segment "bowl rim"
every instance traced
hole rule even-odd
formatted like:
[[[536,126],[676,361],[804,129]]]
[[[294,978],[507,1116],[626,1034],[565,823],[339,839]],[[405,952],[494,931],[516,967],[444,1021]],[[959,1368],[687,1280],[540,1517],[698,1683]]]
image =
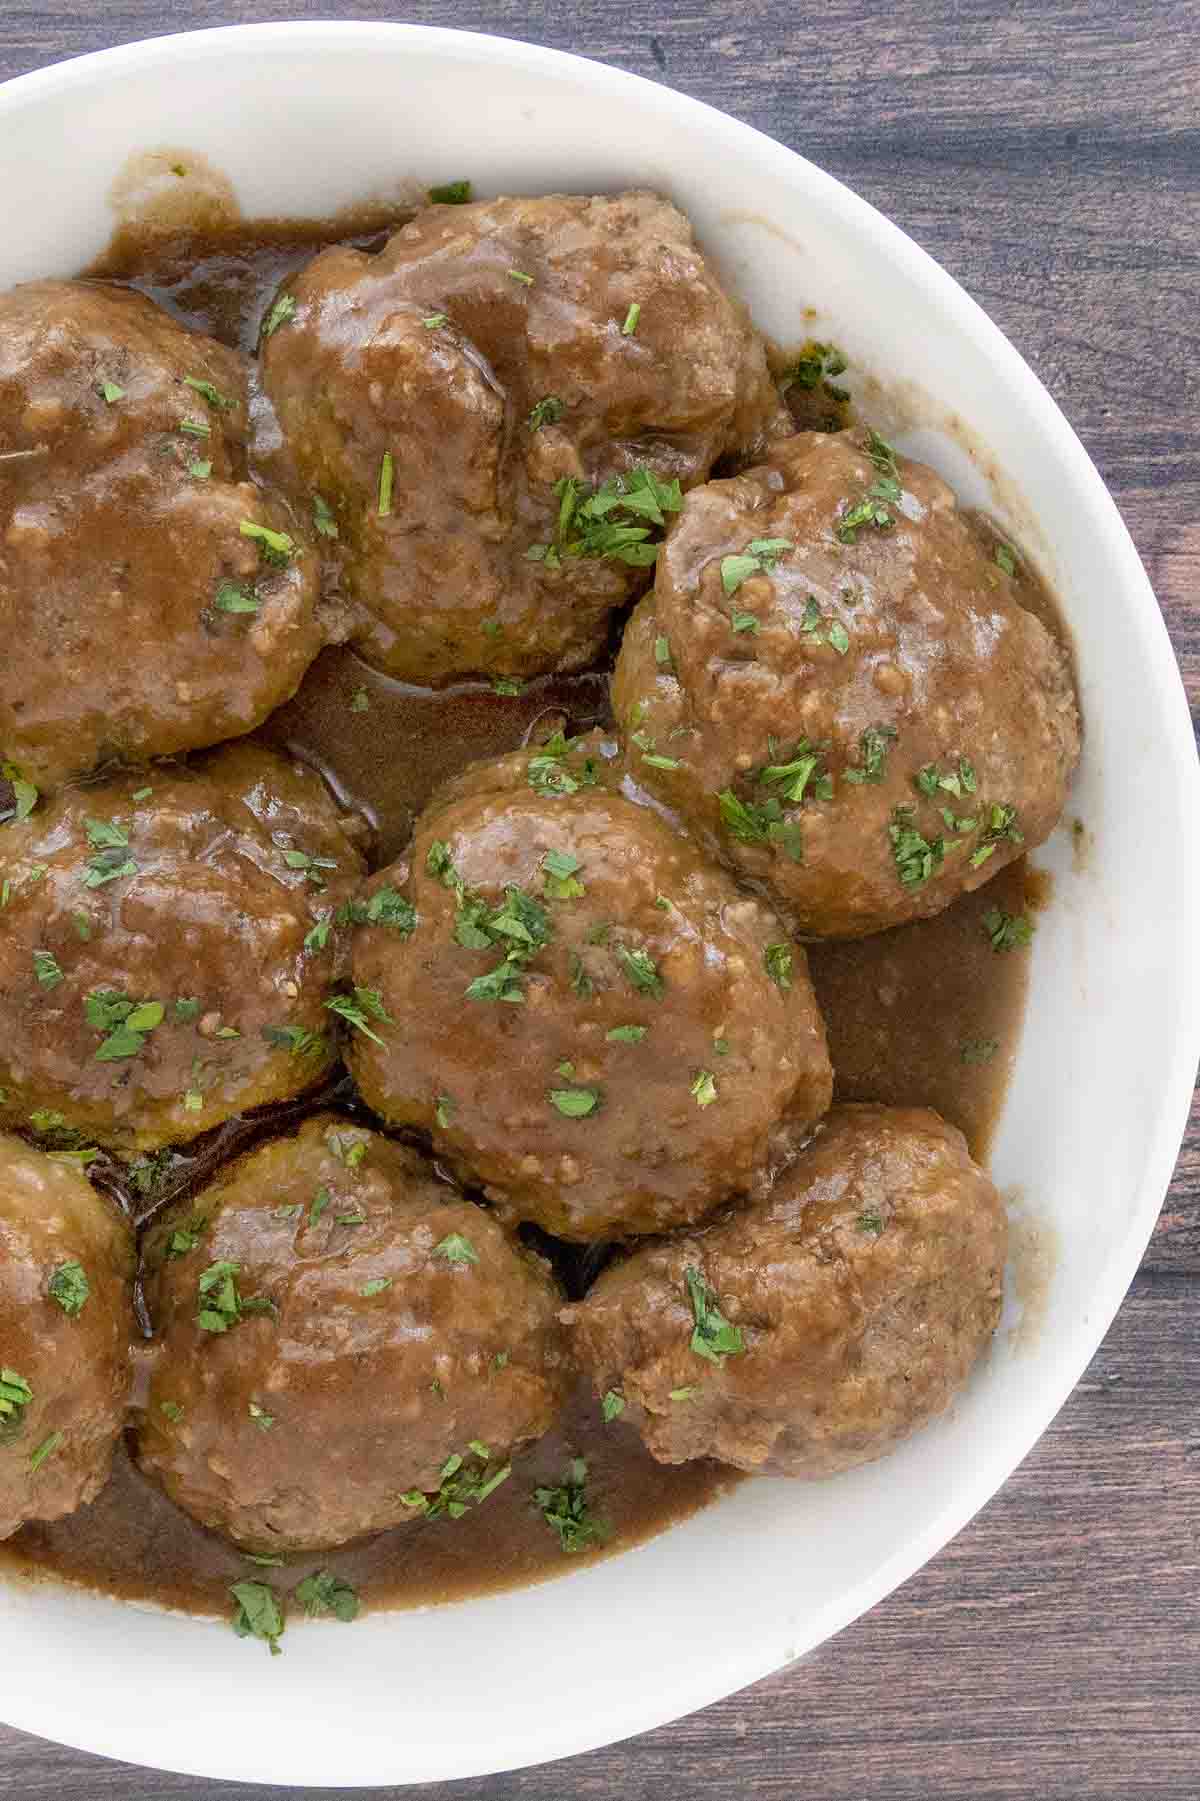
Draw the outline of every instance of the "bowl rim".
[[[0,84],[0,119],[15,127],[22,109],[103,84],[109,76],[155,71],[277,45],[392,56],[413,54],[448,63],[466,58],[595,89],[633,91],[682,134],[699,133],[732,158],[747,154],[826,196],[878,254],[902,267],[953,325],[983,343],[1058,460],[1071,472],[1092,529],[1103,533],[1114,585],[1141,643],[1164,706],[1154,728],[1178,794],[1193,817],[1200,816],[1200,766],[1188,704],[1166,625],[1132,540],[1101,476],[1060,409],[1009,340],[950,274],[904,232],[846,185],[758,129],[657,81],[582,56],[488,33],[408,23],[317,19],[214,27],[141,39],[33,70]],[[1041,1436],[1068,1397],[1111,1323],[1140,1262],[1171,1179],[1191,1104],[1200,1049],[1200,947],[1198,943],[1176,972],[1176,990],[1188,999],[1162,1081],[1154,1120],[1142,1125],[1148,1151],[1122,1234],[1095,1284],[1086,1313],[1062,1329],[1056,1380],[1045,1385],[1013,1434],[987,1451],[945,1504],[890,1557],[820,1611],[800,1650],[822,1642],[890,1593],[938,1552],[996,1492]],[[538,1763],[612,1743],[688,1714],[788,1664],[798,1651],[773,1642],[742,1647],[687,1677],[664,1670],[662,1686],[598,1720],[549,1721],[537,1744],[480,1754],[465,1736],[438,1769],[415,1770],[403,1781],[450,1779]],[[74,1737],[53,1706],[34,1696],[6,1702],[5,1713],[14,1725],[94,1752],[96,1740]],[[1180,854],[1186,877],[1179,907],[1200,912],[1200,838],[1191,838]],[[199,1775],[242,1777],[217,1759],[205,1764],[162,1764]],[[122,1737],[106,1754],[137,1758]],[[346,1786],[380,1781],[349,1776]]]

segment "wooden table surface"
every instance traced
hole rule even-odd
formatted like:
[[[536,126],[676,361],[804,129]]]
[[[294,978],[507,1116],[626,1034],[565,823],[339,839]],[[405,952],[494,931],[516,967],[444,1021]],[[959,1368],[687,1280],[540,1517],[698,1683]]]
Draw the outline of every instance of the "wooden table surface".
[[[1143,554],[1174,638],[1195,713],[1200,697],[1200,73],[1195,0],[674,0],[574,0],[461,0],[457,8],[416,0],[400,16],[540,41],[654,77],[750,121],[843,178],[908,230],[980,301],[1038,371],[1097,461]],[[899,1593],[789,1671],[648,1737],[550,1767],[426,1790],[385,1791],[457,1801],[584,1801],[588,1797],[853,1801],[1194,1801],[1200,1787],[1200,1112],[1196,1108],[1173,1187],[1128,1300],[1084,1380],[1024,1466],[967,1530]],[[0,79],[91,49],[174,30],[281,16],[279,0],[229,6],[206,0],[4,0],[0,8]],[[318,1793],[193,1781],[104,1762],[0,1728],[0,1801],[150,1801]],[[335,0],[293,1],[292,16],[371,18],[377,8]]]

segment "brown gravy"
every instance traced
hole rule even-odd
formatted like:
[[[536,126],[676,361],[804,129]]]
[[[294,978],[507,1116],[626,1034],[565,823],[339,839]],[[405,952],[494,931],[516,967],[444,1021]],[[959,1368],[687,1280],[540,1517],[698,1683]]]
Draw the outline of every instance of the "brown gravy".
[[[289,1559],[285,1568],[263,1568],[194,1523],[139,1474],[122,1445],[110,1483],[96,1502],[59,1523],[29,1525],[0,1548],[0,1567],[30,1577],[52,1575],[118,1596],[199,1613],[229,1613],[229,1583],[262,1578],[286,1595],[310,1572],[325,1567],[355,1586],[365,1607],[411,1607],[544,1581],[572,1566],[532,1500],[534,1486],[559,1483],[572,1457],[587,1459],[589,1501],[608,1527],[607,1541],[588,1558],[626,1549],[692,1514],[741,1479],[711,1463],[669,1468],[655,1463],[620,1420],[603,1426],[594,1398],[581,1392],[554,1432],[515,1458],[513,1475],[478,1514],[413,1523],[344,1550]],[[965,1131],[976,1157],[984,1157],[1005,1090],[1023,1014],[1028,959],[992,952],[980,920],[991,905],[1015,912],[1043,898],[1020,862],[937,918],[856,943],[809,947],[813,978],[826,1016],[839,1097],[932,1105]],[[465,682],[438,692],[409,688],[371,670],[347,649],[332,648],[319,657],[296,697],[272,717],[261,736],[319,768],[342,799],[368,816],[376,830],[375,864],[390,862],[404,846],[415,815],[441,781],[473,759],[517,747],[550,716],[574,732],[607,720],[607,669],[530,683],[520,696],[496,695],[486,683]],[[106,257],[87,274],[141,287],[188,325],[252,352],[262,314],[281,278],[332,241],[368,247],[405,213],[328,222],[267,221],[182,230],[120,228]],[[187,1153],[170,1154],[149,1194],[130,1184],[121,1167],[105,1159],[91,1172],[141,1222],[266,1130],[318,1104],[311,1098],[220,1129]],[[565,1253],[558,1264],[569,1289],[579,1293],[603,1260],[603,1250]],[[1044,612],[1047,604],[1028,575],[1029,603]],[[354,1108],[343,1084],[330,1098]]]

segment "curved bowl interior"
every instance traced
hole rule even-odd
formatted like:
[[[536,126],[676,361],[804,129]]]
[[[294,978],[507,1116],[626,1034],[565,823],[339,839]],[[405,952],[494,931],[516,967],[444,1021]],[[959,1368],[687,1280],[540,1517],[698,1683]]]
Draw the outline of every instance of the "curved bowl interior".
[[[861,370],[920,395],[920,431],[899,435],[992,505],[1043,561],[1075,630],[1088,741],[1073,804],[1093,841],[1085,869],[1074,869],[1065,832],[1038,859],[1057,869],[1055,900],[1039,928],[1027,1029],[993,1158],[997,1181],[1016,1190],[1054,1255],[1039,1329],[1002,1334],[954,1413],[882,1464],[819,1486],[756,1483],[637,1552],[535,1589],[431,1611],[291,1632],[281,1661],[218,1626],[159,1615],[45,1584],[0,1587],[4,1714],[16,1725],[99,1752],[195,1774],[338,1787],[465,1776],[552,1758],[629,1735],[707,1703],[804,1652],[878,1600],[938,1549],[997,1488],[1057,1410],[1097,1345],[1135,1269],[1171,1172],[1194,1075],[1200,998],[1195,930],[1200,901],[1195,825],[1200,794],[1190,723],[1166,633],[1132,545],[1090,461],[1038,382],[973,302],[909,240],[828,176],[753,131],[680,96],[620,72],[500,39],[400,26],[290,25],[215,32],[133,46],[23,78],[0,91],[0,185],[8,198],[0,283],[78,269],[107,242],[111,182],[131,152],[168,145],[203,153],[231,178],[246,214],[323,214],[402,185],[471,176],[481,192],[655,186],[681,203],[765,328],[784,342],[830,331]],[[1006,477],[988,496],[988,463]]]

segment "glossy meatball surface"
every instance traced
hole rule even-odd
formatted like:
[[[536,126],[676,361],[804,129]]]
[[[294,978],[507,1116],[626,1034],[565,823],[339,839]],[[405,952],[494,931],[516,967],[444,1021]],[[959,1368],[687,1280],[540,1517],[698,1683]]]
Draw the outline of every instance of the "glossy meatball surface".
[[[165,767],[63,792],[22,821],[0,826],[0,1013],[6,1025],[0,1049],[0,1119],[23,1125],[40,1109],[61,1114],[68,1125],[114,1148],[145,1150],[194,1137],[238,1111],[294,1095],[310,1085],[334,1059],[334,1017],[324,1004],[337,971],[337,934],[322,926],[360,877],[364,863],[335,804],[316,775],[256,746],[234,744],[191,767]]]
[[[369,661],[406,680],[435,685],[463,671],[515,676],[584,666],[602,650],[611,611],[645,586],[650,541],[679,502],[678,489],[702,480],[723,451],[752,444],[781,413],[760,343],[742,310],[724,294],[681,213],[651,193],[633,192],[610,197],[549,196],[430,207],[399,230],[377,256],[344,246],[328,250],[288,283],[279,303],[287,314],[263,341],[263,376],[301,480],[330,508],[342,580],[361,617],[355,641]],[[583,504],[593,487],[648,469],[672,494],[640,486],[631,503],[589,520]]]
[[[95,1191],[75,1163],[46,1155],[7,1133],[0,1133],[0,1420],[0,1539],[9,1536],[28,1520],[55,1520],[94,1499],[107,1480],[116,1441],[123,1425],[130,1383],[130,1347],[134,1332],[131,1290],[134,1260],[132,1230],[113,1205]]]
[[[373,880],[370,893],[398,896],[415,920],[407,935],[367,922],[355,932],[351,970],[356,988],[378,998],[388,1019],[352,1036],[349,1061],[363,1096],[387,1121],[430,1131],[437,1153],[484,1188],[504,1218],[533,1221],[564,1238],[579,1240],[643,1233],[694,1220],[731,1195],[751,1192],[830,1103],[831,1073],[803,950],[790,944],[776,917],[647,808],[635,806],[615,788],[600,738],[556,743],[477,765],[441,791],[418,821],[410,854]]]
[[[970,1160],[961,1134],[929,1110],[846,1105],[835,1108],[769,1197],[701,1231],[649,1244],[603,1274],[582,1303],[566,1311],[576,1353],[600,1396],[615,1390],[653,1455],[668,1464],[708,1455],[752,1473],[819,1478],[873,1460],[941,1413],[964,1384],[999,1320],[1008,1223],[991,1180]]]
[[[630,772],[748,879],[770,892],[799,929],[814,936],[855,937],[935,913],[1048,835],[1060,815],[1079,749],[1079,724],[1069,660],[1044,624],[1021,603],[1021,578],[1000,563],[934,471],[894,455],[875,433],[805,434],[777,443],[762,466],[691,493],[660,557],[654,588],[628,626],[613,681],[614,709],[629,738]]]
[[[0,675],[0,753],[30,781],[47,787],[109,761],[129,762],[206,746],[249,731],[293,693],[323,640],[317,617],[318,565],[284,502],[263,492],[246,477],[248,402],[245,360],[236,352],[182,327],[140,293],[89,282],[39,282],[0,295],[0,620],[6,648]]]
[[[139,1461],[181,1507],[213,1529],[257,1551],[330,1547],[441,1509],[482,1504],[515,1445],[544,1433],[556,1416],[566,1388],[567,1358],[556,1314],[560,1293],[544,1262],[512,1241],[493,1218],[435,1175],[419,1153],[328,1114],[244,1156],[154,1231],[148,1243],[148,1304],[162,1341],[139,1441]]]

